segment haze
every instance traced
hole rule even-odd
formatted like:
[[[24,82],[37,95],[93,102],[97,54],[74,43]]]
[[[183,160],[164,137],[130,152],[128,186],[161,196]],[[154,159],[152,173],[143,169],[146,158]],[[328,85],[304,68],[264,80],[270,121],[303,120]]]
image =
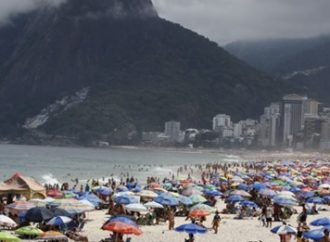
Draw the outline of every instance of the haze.
[[[161,17],[162,17],[181,24],[186,27],[206,36],[211,39],[221,44],[225,44],[232,41],[241,40],[265,38],[290,38],[316,36],[322,34],[330,33],[330,14],[328,14],[330,7],[330,0],[152,0]],[[35,9],[45,3],[56,5],[64,0],[0,0],[0,23],[8,23],[10,16]]]

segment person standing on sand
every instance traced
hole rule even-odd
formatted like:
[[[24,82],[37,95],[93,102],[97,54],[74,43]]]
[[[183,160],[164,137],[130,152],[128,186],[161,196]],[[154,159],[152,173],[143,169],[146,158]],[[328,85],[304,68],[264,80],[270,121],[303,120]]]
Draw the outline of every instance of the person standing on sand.
[[[169,208],[168,213],[169,226],[169,230],[173,230],[175,225],[175,219],[173,211],[171,208]]]
[[[268,228],[272,227],[272,222],[273,210],[271,206],[267,206],[266,211],[266,227]]]
[[[220,224],[221,218],[218,211],[217,212],[216,210],[215,215],[213,218],[212,225],[212,229],[213,229],[215,234],[219,233],[218,232],[218,229]]]

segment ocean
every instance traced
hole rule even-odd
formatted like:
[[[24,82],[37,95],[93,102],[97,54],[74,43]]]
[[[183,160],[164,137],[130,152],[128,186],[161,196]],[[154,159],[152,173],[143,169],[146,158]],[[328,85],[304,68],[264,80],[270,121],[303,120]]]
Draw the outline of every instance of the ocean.
[[[42,183],[47,182],[51,183],[55,181],[64,182],[69,182],[73,179],[78,178],[82,180],[98,178],[96,179],[111,177],[119,178],[126,175],[133,175],[143,182],[148,176],[169,177],[174,173],[175,174],[178,167],[184,164],[191,165],[199,163],[230,161],[236,161],[240,159],[239,157],[215,152],[205,151],[165,149],[157,148],[156,149],[146,148],[76,148],[41,146],[13,145],[6,145],[2,144],[0,147],[0,181],[7,179],[14,173],[19,172],[23,175],[28,176],[32,176]]]

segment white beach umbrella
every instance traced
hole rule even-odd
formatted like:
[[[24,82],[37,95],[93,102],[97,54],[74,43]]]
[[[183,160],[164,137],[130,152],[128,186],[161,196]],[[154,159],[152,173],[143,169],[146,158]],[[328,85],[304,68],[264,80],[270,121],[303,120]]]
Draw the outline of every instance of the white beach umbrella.
[[[0,215],[0,226],[9,227],[16,227],[17,225],[15,221],[8,217],[4,215]]]
[[[144,206],[148,208],[164,208],[164,206],[163,205],[153,201],[151,202],[145,203]]]
[[[151,198],[155,198],[159,195],[158,194],[152,191],[148,190],[142,190],[142,191],[137,193],[136,195],[142,197]]]
[[[134,204],[129,204],[125,206],[126,210],[133,212],[146,212],[148,211],[146,207],[143,205],[139,203],[132,203]]]

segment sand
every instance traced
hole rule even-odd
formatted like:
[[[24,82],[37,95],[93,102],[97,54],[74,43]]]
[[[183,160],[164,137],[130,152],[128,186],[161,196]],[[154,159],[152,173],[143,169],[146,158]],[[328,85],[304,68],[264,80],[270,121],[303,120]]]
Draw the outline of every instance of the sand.
[[[234,215],[221,214],[222,219],[218,234],[214,234],[210,229],[207,234],[200,235],[196,235],[196,242],[261,242],[280,242],[279,236],[270,232],[270,228],[262,227],[262,224],[258,218],[253,218],[241,220],[234,219]],[[130,236],[134,242],[183,242],[186,237],[187,239],[187,234],[168,230],[167,224],[163,223],[163,224],[151,226],[141,226],[143,234],[139,236]],[[95,211],[88,214],[88,219],[89,221],[85,226],[83,234],[87,236],[91,242],[97,242],[109,236],[109,231],[102,231],[100,228],[102,224],[106,219],[105,211]],[[323,211],[316,215],[309,215],[307,221],[309,223],[313,220],[320,217],[330,217],[330,211]],[[188,222],[184,218],[176,217],[175,227]],[[286,223],[296,226],[297,214],[294,214]],[[212,215],[207,217],[205,224],[209,229],[211,227]],[[220,200],[216,206],[223,209],[224,203]],[[279,222],[273,222],[272,227],[282,224]],[[298,206],[296,209],[300,212],[301,210]],[[329,209],[327,206],[321,206]],[[294,238],[292,241],[296,241]]]

